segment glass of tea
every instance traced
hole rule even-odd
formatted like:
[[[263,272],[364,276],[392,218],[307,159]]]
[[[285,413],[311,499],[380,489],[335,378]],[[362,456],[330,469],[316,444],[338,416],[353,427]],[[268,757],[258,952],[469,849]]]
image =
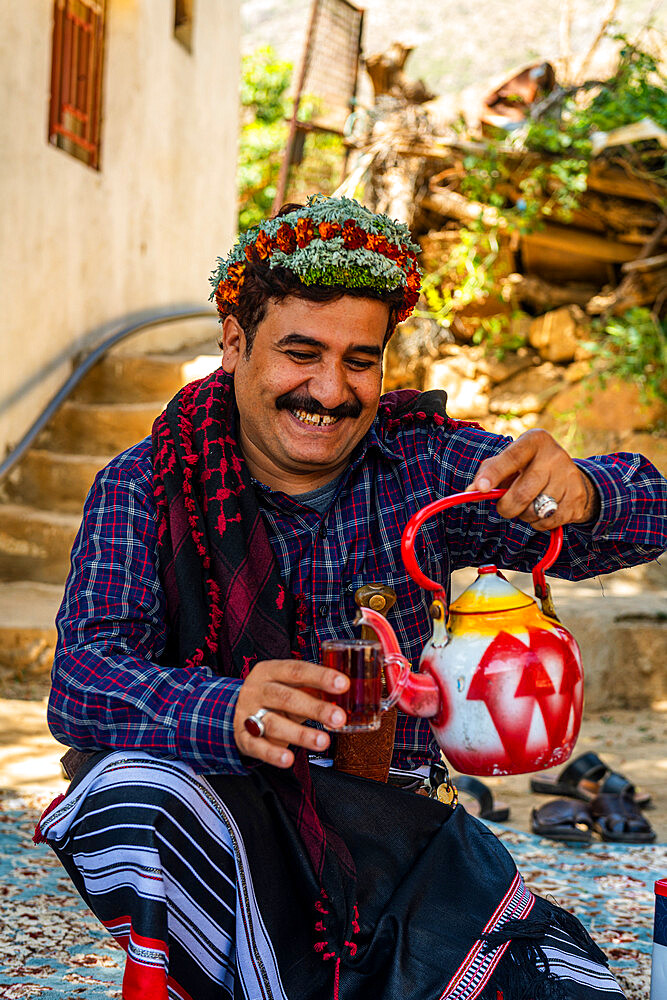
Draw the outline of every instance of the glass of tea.
[[[405,686],[410,668],[408,660],[397,654],[390,657],[400,671],[398,681],[389,697],[382,698],[382,681],[383,654],[379,641],[363,639],[346,640],[324,640],[321,645],[322,664],[346,674],[350,679],[350,686],[344,693],[327,697],[345,710],[347,717],[346,725],[336,728],[335,732],[357,732],[377,730],[380,726],[381,714],[397,702]]]

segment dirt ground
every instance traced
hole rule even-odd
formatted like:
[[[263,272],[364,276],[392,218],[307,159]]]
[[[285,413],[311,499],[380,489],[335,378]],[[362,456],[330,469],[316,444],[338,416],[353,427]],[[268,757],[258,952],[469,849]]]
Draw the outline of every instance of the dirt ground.
[[[667,843],[667,702],[655,704],[651,710],[618,710],[605,714],[588,714],[584,720],[574,755],[593,750],[612,768],[623,773],[639,788],[651,793],[654,803],[645,815],[657,833],[657,843]],[[41,802],[64,790],[67,785],[61,776],[59,760],[64,750],[51,736],[46,725],[46,691],[31,699],[8,697],[0,698],[0,792],[5,799],[19,797],[31,802]],[[506,826],[530,833],[530,815],[533,810],[551,797],[530,793],[528,774],[509,777],[484,779],[491,788],[495,801],[509,804],[511,812]],[[558,773],[558,768],[545,773]]]
[[[651,793],[652,803],[645,815],[658,836],[656,842],[667,843],[667,702],[655,703],[652,709],[634,710],[615,710],[608,713],[585,714],[573,757],[592,750],[612,769],[621,772],[641,790]],[[525,832],[530,832],[531,811],[554,797],[529,792],[529,775],[518,775],[509,777],[484,779],[491,788],[495,799],[510,805],[510,817],[506,825]],[[546,775],[557,774],[563,767],[541,772]]]

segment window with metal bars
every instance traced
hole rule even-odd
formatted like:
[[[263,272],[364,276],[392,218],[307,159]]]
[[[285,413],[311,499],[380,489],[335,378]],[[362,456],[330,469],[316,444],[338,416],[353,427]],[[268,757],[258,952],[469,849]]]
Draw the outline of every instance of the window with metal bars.
[[[54,0],[54,10],[50,104],[48,140],[96,170],[100,170],[100,144],[105,12],[105,0]]]

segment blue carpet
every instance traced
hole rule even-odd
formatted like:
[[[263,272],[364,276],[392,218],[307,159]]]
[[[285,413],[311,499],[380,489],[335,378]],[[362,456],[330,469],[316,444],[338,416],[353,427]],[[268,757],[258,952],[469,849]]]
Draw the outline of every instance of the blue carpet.
[[[655,901],[654,886],[655,879],[667,877],[667,845],[615,845],[598,842],[588,845],[566,845],[508,829],[498,824],[488,823],[489,827],[497,834],[512,855],[529,888],[549,898],[577,915],[609,958],[610,967],[630,1000],[648,1000],[650,989],[650,971]]]
[[[125,954],[88,910],[54,855],[46,845],[35,846],[31,840],[38,811],[10,810],[0,814],[0,999],[9,1000],[43,997],[52,1000],[104,1000],[120,997]]]
[[[0,1000],[46,997],[50,1000],[102,1000],[120,998],[124,953],[91,916],[47,845],[33,846],[32,835],[38,812],[32,809],[8,808],[0,817]],[[651,945],[654,903],[653,881],[667,874],[667,846],[629,847],[597,843],[587,847],[570,847],[490,824],[513,856],[529,887],[577,913],[609,956],[611,966],[630,1000],[646,1000],[649,994]]]

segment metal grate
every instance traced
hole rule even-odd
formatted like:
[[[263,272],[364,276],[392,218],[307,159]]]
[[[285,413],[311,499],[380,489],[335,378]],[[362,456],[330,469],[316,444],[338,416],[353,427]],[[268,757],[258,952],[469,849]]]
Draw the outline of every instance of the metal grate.
[[[319,0],[314,11],[312,30],[308,39],[304,60],[304,74],[300,97],[314,99],[315,107],[313,112],[308,118],[308,122],[315,127],[342,134],[356,92],[357,78],[363,20],[363,11],[346,0]],[[300,113],[299,118],[304,121],[304,116]]]
[[[312,0],[311,15],[306,37],[305,52],[301,63],[294,95],[294,110],[271,213],[277,212],[284,200],[290,165],[301,161],[306,131],[316,130],[344,135],[344,127],[351,110],[356,92],[359,58],[361,53],[364,11],[347,0]],[[304,97],[310,99],[302,103]]]
[[[105,0],[55,0],[52,54],[51,95],[49,118],[49,141],[73,155],[95,169],[99,170],[102,81],[104,40]]]

